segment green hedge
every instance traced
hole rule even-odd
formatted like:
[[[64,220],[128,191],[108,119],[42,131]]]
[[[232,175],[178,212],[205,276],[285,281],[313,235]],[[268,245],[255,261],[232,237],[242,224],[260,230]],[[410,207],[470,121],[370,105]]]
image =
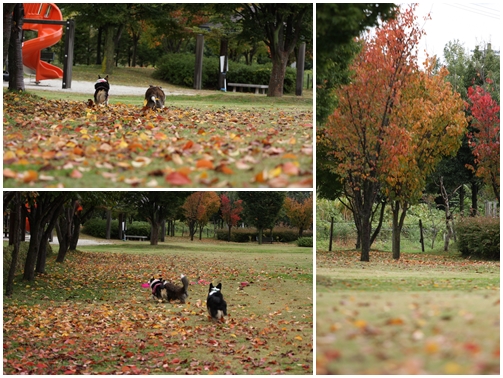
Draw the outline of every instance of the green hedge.
[[[94,218],[86,221],[82,230],[83,233],[97,238],[106,238],[106,220]],[[126,225],[127,229],[126,234],[130,235],[143,236],[150,237],[150,224],[147,222],[141,222],[135,221]],[[118,220],[112,220],[111,225],[111,239],[118,239]]]
[[[297,245],[300,247],[313,247],[313,237],[302,237],[297,240]]]
[[[194,84],[195,54],[182,53],[180,54],[166,54],[161,60],[153,74],[154,78],[166,81],[171,84],[180,86],[184,86],[192,88]],[[268,85],[272,68],[271,64],[263,65],[248,65],[230,61],[227,76],[227,82]],[[220,89],[218,85],[219,57],[203,57],[202,89]],[[288,67],[285,75],[284,88],[284,93],[295,93],[296,70],[292,68]]]
[[[480,258],[500,261],[500,225],[499,218],[477,217],[466,217],[456,224],[456,229],[458,249],[464,256],[474,256]]]
[[[236,242],[256,242],[258,235],[258,230],[254,228],[233,228],[231,231],[231,241]],[[281,242],[285,243],[297,241],[298,237],[298,231],[297,229],[282,227],[278,227],[273,229],[273,233],[272,235],[275,242]],[[217,240],[221,240],[228,241],[228,229],[220,229],[216,231],[216,236]],[[304,237],[312,237],[312,232],[308,231],[304,231]],[[263,236],[270,237],[270,230],[265,230]]]

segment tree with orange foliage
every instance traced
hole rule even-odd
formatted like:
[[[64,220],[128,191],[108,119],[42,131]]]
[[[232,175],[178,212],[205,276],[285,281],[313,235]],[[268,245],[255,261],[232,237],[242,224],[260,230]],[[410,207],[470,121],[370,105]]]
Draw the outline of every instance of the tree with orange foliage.
[[[207,224],[212,215],[217,212],[220,206],[220,197],[214,192],[208,192],[196,192],[191,194],[185,201],[182,208],[185,215],[187,224],[189,228],[190,237],[192,241],[198,226],[200,230],[200,235],[199,239],[201,240],[203,227]]]
[[[285,199],[284,206],[286,214],[290,221],[291,225],[299,228],[299,237],[302,237],[303,231],[311,226],[313,222],[313,197],[311,193],[311,196],[303,201],[298,201],[295,199],[288,197]]]
[[[362,49],[351,67],[354,74],[351,82],[337,91],[339,105],[327,122],[325,135],[329,138],[333,150],[328,152],[335,162],[333,171],[340,176],[346,191],[351,198],[355,221],[361,237],[361,261],[369,261],[372,229],[371,219],[380,195],[385,195],[393,204],[398,224],[402,224],[410,202],[416,200],[424,185],[424,176],[433,170],[439,157],[456,151],[459,138],[466,123],[461,116],[463,103],[444,82],[445,72],[433,76],[430,63],[426,63],[426,71],[420,71],[417,62],[417,46],[423,32],[416,24],[415,4],[406,9],[401,9],[396,18],[385,23],[362,42]]]

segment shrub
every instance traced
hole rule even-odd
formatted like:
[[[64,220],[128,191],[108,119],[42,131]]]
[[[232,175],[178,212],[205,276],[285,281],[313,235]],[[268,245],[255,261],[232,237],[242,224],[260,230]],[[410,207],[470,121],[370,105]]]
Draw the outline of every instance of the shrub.
[[[153,75],[154,78],[164,80],[171,84],[180,86],[193,87],[194,83],[195,54],[182,53],[184,54],[170,54],[164,55]],[[218,75],[219,59],[216,57],[203,57],[202,87],[204,89],[218,89]]]
[[[86,221],[82,230],[83,233],[97,238],[106,238],[106,220],[102,219],[94,218]],[[136,221],[127,224],[127,229],[126,234],[133,235],[150,237],[150,224],[147,222],[141,222]],[[111,239],[118,239],[118,220],[111,220]]]
[[[236,242],[250,242],[248,241],[256,242],[258,235],[258,230],[254,228],[233,228],[231,231],[231,241]],[[281,242],[285,243],[297,241],[298,237],[298,230],[293,228],[281,227],[275,227],[273,231],[272,235],[274,242]],[[216,231],[216,236],[217,240],[228,240],[228,229],[220,229]],[[263,237],[270,237],[270,230],[264,230]],[[304,236],[308,237],[312,236],[312,231],[304,231]]]
[[[297,245],[300,247],[313,247],[313,237],[302,237],[297,240]]]
[[[195,55],[187,53],[169,54],[163,56],[153,75],[154,78],[164,80],[171,84],[180,86],[193,87],[194,79]],[[271,64],[265,65],[247,65],[243,63],[238,63],[230,61],[227,76],[227,82],[268,85],[272,68]],[[219,89],[218,84],[219,57],[203,57],[202,89]],[[286,71],[284,82],[284,93],[292,93],[295,91],[296,73],[295,69],[288,67]]]
[[[485,259],[496,260],[500,260],[500,225],[499,218],[475,217],[469,217],[463,219],[456,224],[456,228],[458,249],[464,256],[473,256]]]

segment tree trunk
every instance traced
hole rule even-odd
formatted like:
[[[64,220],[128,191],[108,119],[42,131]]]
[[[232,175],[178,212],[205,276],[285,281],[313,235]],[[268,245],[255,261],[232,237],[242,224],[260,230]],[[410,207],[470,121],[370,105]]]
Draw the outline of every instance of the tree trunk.
[[[474,179],[471,184],[471,200],[472,204],[470,212],[470,216],[474,217],[477,216],[478,212],[478,191],[479,189],[478,184]]]
[[[258,231],[258,244],[261,245],[262,243],[263,232],[263,228],[259,228]]]
[[[5,296],[11,296],[13,292],[14,286],[14,279],[19,255],[20,241],[19,233],[20,229],[21,215],[21,208],[22,204],[20,198],[20,192],[16,192],[14,200],[14,205],[11,212],[10,222],[13,223],[12,231],[13,233],[13,248],[11,258],[11,266],[10,264],[6,285],[6,289]]]
[[[16,3],[3,3],[3,69],[6,70],[8,62],[8,52],[9,48],[12,29],[13,13]]]
[[[106,218],[107,216],[106,223],[106,231],[105,238],[108,240],[112,239],[111,238],[111,211],[112,210],[108,209],[106,211]]]
[[[114,54],[115,50],[114,39],[114,27],[109,25],[106,29],[105,44],[105,55],[102,64],[102,73],[109,75],[113,74],[114,68]]]
[[[102,63],[102,62],[101,55],[102,57],[101,49],[102,45],[101,40],[102,42],[103,27],[100,26],[98,29],[97,41],[96,54],[96,65],[101,65]]]
[[[394,200],[391,205],[392,207],[392,254],[394,259],[397,260],[400,258],[401,249],[400,245],[401,241],[401,232],[408,207],[405,203],[403,207],[400,212],[400,202]]]
[[[69,248],[72,251],[77,249],[78,242],[80,235],[81,220],[80,217],[76,216],[75,215],[74,219],[70,241]]]
[[[25,91],[23,72],[22,45],[22,36],[23,16],[24,12],[23,8],[23,4],[20,3],[15,6],[13,15],[11,33],[8,53],[9,89],[11,91]]]
[[[232,241],[231,240],[231,227],[233,226],[229,225],[228,226],[228,242]]]
[[[150,245],[158,245],[159,237],[160,223],[156,221],[152,221],[154,222],[151,222],[151,230],[150,241]]]
[[[40,220],[34,219],[30,218],[30,241],[24,268],[23,279],[29,281],[33,281],[35,277],[35,266],[38,254],[40,244],[41,232],[41,227]]]
[[[284,81],[286,69],[288,58],[288,53],[282,51],[278,51],[273,59],[273,63],[267,97],[282,97],[283,93]]]
[[[161,242],[165,242],[166,228],[166,221],[165,219],[161,222],[160,235],[160,240]]]

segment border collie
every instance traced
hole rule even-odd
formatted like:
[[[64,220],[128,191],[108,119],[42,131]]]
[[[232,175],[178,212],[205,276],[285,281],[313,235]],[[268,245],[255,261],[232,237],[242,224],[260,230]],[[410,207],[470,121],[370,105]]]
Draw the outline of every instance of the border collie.
[[[208,295],[207,300],[207,309],[212,321],[219,321],[224,322],[224,315],[227,316],[227,305],[225,301],[221,292],[222,285],[220,282],[216,287],[210,282]]]
[[[94,85],[95,89],[94,98],[96,104],[103,104],[108,105],[108,94],[110,87],[108,80],[108,74],[106,77],[102,78],[98,74],[98,79]]]

